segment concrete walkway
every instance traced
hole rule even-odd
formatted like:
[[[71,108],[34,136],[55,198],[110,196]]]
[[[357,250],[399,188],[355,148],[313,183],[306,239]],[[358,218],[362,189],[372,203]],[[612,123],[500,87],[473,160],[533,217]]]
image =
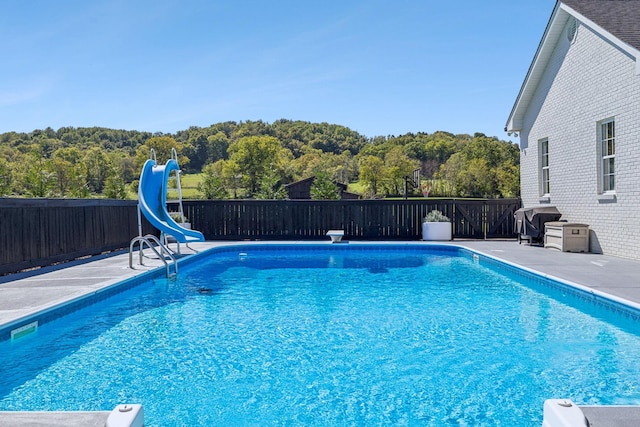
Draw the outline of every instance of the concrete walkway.
[[[118,253],[108,256],[102,256],[30,272],[0,277],[0,329],[11,327],[27,317],[76,299],[86,297],[123,280],[137,276],[155,268],[162,268],[162,263],[157,260],[145,259],[145,266],[135,265],[133,270],[129,268],[128,253]],[[456,241],[446,243],[466,247],[482,254],[524,267],[550,277],[561,279],[592,290],[598,293],[604,293],[640,309],[640,261],[636,261],[593,254],[562,253],[556,250],[522,244],[512,241],[500,240],[496,241]],[[588,415],[592,426],[617,427],[627,425],[640,425],[640,410],[636,407],[626,408],[588,407]],[[77,425],[72,418],[73,413],[69,413],[69,424],[58,424],[58,418],[46,418],[56,413],[0,412],[0,427],[7,426],[33,427],[47,425]],[[104,425],[105,412],[91,413],[74,413],[82,419],[82,425]],[[190,245],[200,251],[218,246],[238,244],[251,244],[251,242],[207,242]],[[350,242],[350,244],[385,244],[380,242]],[[413,245],[419,242],[405,242]]]
[[[0,427],[70,427],[74,426],[91,427],[104,427],[109,416],[110,412],[49,412],[19,412],[0,412]]]

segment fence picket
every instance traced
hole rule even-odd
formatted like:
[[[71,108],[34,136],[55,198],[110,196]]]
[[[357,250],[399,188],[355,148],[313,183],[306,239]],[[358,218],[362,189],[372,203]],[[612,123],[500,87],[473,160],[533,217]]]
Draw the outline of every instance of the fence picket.
[[[520,207],[521,199],[499,199],[477,200],[455,199],[427,199],[423,200],[352,200],[330,201],[300,200],[193,200],[183,202],[193,218],[192,227],[202,231],[208,240],[268,239],[325,239],[326,230],[338,228],[345,230],[345,239],[366,239],[413,240],[421,238],[421,219],[431,210],[439,210],[452,219],[455,238],[482,238],[486,237],[497,238],[514,237],[513,214]],[[222,210],[224,215],[199,214],[201,212],[218,212]],[[211,221],[216,221],[216,226],[211,226]]]

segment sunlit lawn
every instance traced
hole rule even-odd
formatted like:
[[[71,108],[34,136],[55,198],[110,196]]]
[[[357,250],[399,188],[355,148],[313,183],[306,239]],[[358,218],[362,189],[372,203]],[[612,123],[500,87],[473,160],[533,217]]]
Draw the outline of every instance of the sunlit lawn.
[[[196,174],[181,174],[181,186],[183,199],[199,199],[203,198],[203,194],[197,188],[202,179],[203,175],[202,173]],[[362,184],[358,182],[353,182],[348,184],[348,191],[359,194],[364,194],[366,190]],[[168,196],[169,199],[177,198],[177,191],[169,187]],[[135,200],[137,199],[137,193],[128,190],[128,198]]]
[[[196,188],[202,179],[202,173],[198,174],[185,174],[181,175],[181,186],[183,199],[187,199],[202,198],[203,196],[201,192]]]
[[[359,182],[352,182],[348,184],[348,188],[347,191],[358,194],[363,194],[367,191],[366,190],[363,185]]]
[[[201,192],[197,188],[198,184],[202,178],[202,174],[183,174],[181,177],[181,183],[182,195],[183,199],[199,199],[203,197]],[[174,188],[169,188],[168,193],[168,199],[177,199],[177,190]],[[137,200],[137,192],[131,191],[131,189],[127,189],[127,199]]]

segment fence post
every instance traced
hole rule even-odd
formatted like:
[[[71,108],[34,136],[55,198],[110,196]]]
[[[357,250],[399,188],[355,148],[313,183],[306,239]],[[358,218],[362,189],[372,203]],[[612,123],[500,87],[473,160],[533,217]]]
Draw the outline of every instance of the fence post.
[[[488,219],[487,212],[488,210],[487,201],[484,201],[482,205],[482,221],[483,239],[485,240],[487,239]]]

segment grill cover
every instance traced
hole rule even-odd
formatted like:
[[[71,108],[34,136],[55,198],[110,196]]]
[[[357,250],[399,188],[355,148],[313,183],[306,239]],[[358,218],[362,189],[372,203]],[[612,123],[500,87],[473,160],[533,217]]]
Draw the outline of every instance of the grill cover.
[[[561,214],[556,207],[550,206],[543,207],[521,208],[515,212],[515,232],[520,235],[529,237],[538,240],[544,236],[544,225],[546,222],[557,221],[561,218]]]

